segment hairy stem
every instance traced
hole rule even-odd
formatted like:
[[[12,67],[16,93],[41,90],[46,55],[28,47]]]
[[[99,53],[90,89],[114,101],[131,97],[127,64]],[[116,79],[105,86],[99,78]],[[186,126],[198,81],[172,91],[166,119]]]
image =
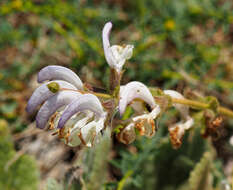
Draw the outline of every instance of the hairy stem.
[[[190,106],[196,107],[201,109],[205,109],[209,108],[209,104],[207,104],[202,102],[186,99],[182,99],[172,98],[172,102],[175,103],[177,103]],[[219,113],[229,117],[233,118],[233,111],[227,108],[220,106],[218,109],[218,111]]]
[[[233,111],[227,108],[223,107],[220,106],[218,111],[220,111],[218,112],[226,116],[233,118]]]
[[[201,109],[205,109],[209,108],[209,105],[205,103],[197,101],[195,101],[187,99],[182,99],[172,98],[172,103],[176,103],[185,105],[190,106],[191,106]]]

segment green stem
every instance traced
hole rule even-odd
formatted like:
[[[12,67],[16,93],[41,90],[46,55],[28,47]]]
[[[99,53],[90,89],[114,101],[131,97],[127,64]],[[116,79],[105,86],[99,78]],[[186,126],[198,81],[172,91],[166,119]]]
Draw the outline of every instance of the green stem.
[[[209,108],[209,105],[205,103],[197,101],[186,99],[182,99],[172,98],[172,103],[176,103],[190,106],[196,107],[200,109],[205,109]]]
[[[233,111],[227,108],[223,107],[220,106],[218,111],[220,111],[218,112],[226,116],[233,118]]]
[[[191,106],[196,107],[201,109],[205,109],[209,108],[209,104],[207,104],[202,102],[186,99],[182,99],[172,98],[172,102],[175,103]],[[218,108],[218,112],[226,116],[233,118],[233,111],[227,108],[221,106]]]
[[[183,99],[171,98],[173,104],[174,103],[181,104],[200,109],[208,109],[210,107],[209,104],[193,100],[185,99],[185,98]],[[231,118],[233,118],[233,111],[227,108],[221,106],[218,108],[218,112],[223,115],[227,116]],[[91,92],[87,92],[79,90],[75,90],[75,91],[79,91],[81,93],[91,93],[97,96],[98,97],[106,99],[110,99],[114,97],[108,94],[102,93]],[[63,90],[71,90],[69,89],[60,89]]]

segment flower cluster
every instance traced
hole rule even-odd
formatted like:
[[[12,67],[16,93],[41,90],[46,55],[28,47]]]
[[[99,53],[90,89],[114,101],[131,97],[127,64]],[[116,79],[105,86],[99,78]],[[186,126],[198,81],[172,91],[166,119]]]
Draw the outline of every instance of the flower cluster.
[[[26,109],[27,112],[31,114],[35,111],[38,106],[43,103],[38,112],[36,118],[36,123],[37,127],[42,129],[45,128],[48,123],[51,124],[49,128],[55,130],[59,133],[59,137],[65,140],[65,143],[71,146],[76,146],[82,143],[90,147],[96,140],[97,142],[100,135],[100,131],[104,128],[104,122],[107,115],[103,108],[101,103],[97,97],[92,94],[82,94],[83,84],[79,77],[71,70],[61,66],[47,66],[38,73],[38,82],[40,83],[50,79],[52,81],[44,83],[35,90],[28,102]]]
[[[142,136],[151,137],[155,134],[157,128],[155,121],[162,113],[161,105],[156,102],[149,88],[140,82],[134,81],[125,85],[113,86],[118,89],[117,94],[108,95],[110,99],[114,99],[114,104],[111,110],[106,110],[103,105],[102,99],[96,96],[101,96],[100,93],[96,93],[85,89],[83,84],[79,77],[71,70],[61,66],[47,66],[38,73],[38,83],[44,83],[37,88],[29,99],[26,110],[29,114],[33,114],[42,103],[36,117],[36,126],[42,129],[46,126],[56,134],[69,146],[77,146],[81,144],[91,146],[98,142],[105,128],[112,127],[110,122],[113,117],[112,110],[118,109],[120,119],[124,114],[127,107],[131,107],[133,112],[122,125],[123,126],[117,134],[118,140],[126,144],[133,142],[136,139],[137,133]],[[113,24],[109,22],[105,24],[102,32],[103,46],[105,57],[108,64],[116,73],[121,74],[123,66],[128,59],[133,55],[133,45],[127,45],[123,46],[115,45],[111,46],[109,40],[109,35]],[[189,107],[178,104],[172,104],[180,113],[183,120],[169,127],[170,136],[173,146],[176,148],[181,145],[183,135],[186,130],[190,129],[194,122],[189,115]],[[181,99],[184,97],[179,93],[172,90],[166,90],[162,93],[173,98]],[[119,80],[117,84],[121,84]]]

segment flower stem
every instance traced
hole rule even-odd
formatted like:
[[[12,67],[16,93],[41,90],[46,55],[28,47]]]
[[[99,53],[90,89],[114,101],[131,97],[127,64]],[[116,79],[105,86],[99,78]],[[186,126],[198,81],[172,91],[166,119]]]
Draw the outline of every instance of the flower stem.
[[[226,116],[233,118],[233,111],[227,108],[223,107],[220,106],[218,110],[219,112],[220,113]]]
[[[209,108],[209,105],[205,103],[197,101],[186,99],[182,99],[172,98],[172,102],[175,103],[191,106],[196,107],[201,109],[205,109]],[[227,108],[220,106],[218,109],[218,111],[219,113],[229,117],[233,118],[233,111]]]
[[[202,109],[206,109],[209,108],[209,105],[205,103],[197,101],[195,101],[187,99],[182,99],[172,98],[172,103],[176,103],[186,105],[191,106]]]

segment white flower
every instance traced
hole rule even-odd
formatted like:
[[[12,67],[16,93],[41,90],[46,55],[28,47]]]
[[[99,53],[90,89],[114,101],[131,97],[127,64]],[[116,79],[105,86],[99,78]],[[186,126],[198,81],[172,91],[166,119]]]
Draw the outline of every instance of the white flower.
[[[189,108],[188,106],[175,103],[172,105],[180,112],[182,120],[179,122],[169,127],[169,131],[171,139],[172,144],[174,148],[178,148],[182,143],[182,139],[185,133],[185,131],[189,129],[193,126],[194,122],[193,118],[189,116]],[[184,99],[183,95],[182,95],[176,91],[172,90],[164,90],[164,94],[171,96],[172,98],[183,99]]]
[[[129,45],[123,46],[115,45],[111,46],[109,41],[110,31],[111,33],[112,24],[113,23],[109,22],[107,23],[106,23],[103,29],[102,34],[103,45],[105,57],[110,67],[113,68],[119,73],[121,72],[122,68],[125,63],[126,60],[130,59],[133,53],[133,49],[134,47],[133,45]]]
[[[136,115],[137,116],[132,117],[132,121],[129,125],[124,128],[122,132],[123,134],[120,136],[124,137],[124,132],[125,134],[126,132],[129,137],[129,132],[132,133],[132,137],[133,136],[133,132],[132,128],[136,129],[139,131],[140,135],[144,135],[150,137],[154,135],[156,129],[155,128],[155,124],[154,119],[156,119],[160,112],[160,106],[156,104],[154,99],[148,88],[142,83],[134,81],[133,81],[124,86],[120,86],[120,90],[119,111],[121,116],[124,113],[126,108],[128,104],[131,104],[134,109],[135,107]],[[150,107],[152,111],[148,113],[148,112],[142,105],[143,102],[147,103]],[[122,140],[122,142],[125,141],[126,143],[126,140]],[[129,141],[127,142],[131,142],[131,140]],[[145,109],[140,109],[143,108]]]

